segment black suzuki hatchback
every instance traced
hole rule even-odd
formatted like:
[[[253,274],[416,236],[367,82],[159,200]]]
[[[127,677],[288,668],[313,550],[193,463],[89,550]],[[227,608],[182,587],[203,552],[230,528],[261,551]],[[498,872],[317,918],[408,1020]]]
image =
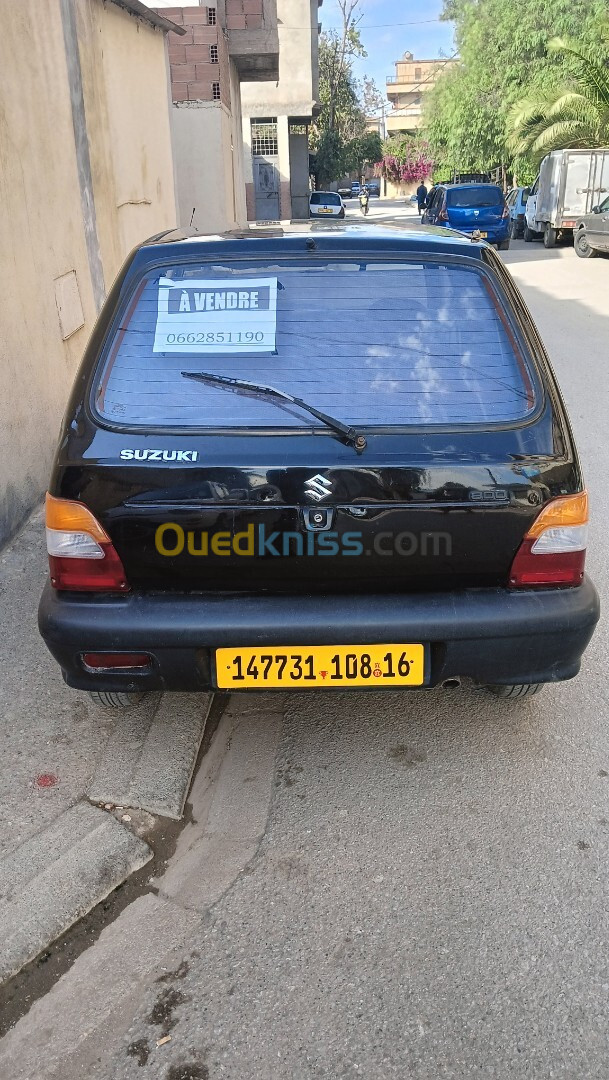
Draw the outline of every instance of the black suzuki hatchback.
[[[598,617],[598,594],[584,574],[587,498],[568,420],[540,338],[510,275],[490,247],[442,229],[307,226],[206,237],[174,233],[154,238],[131,254],[108,298],[87,349],[68,407],[46,502],[50,577],[40,604],[40,629],[67,682],[109,705],[130,704],[147,690],[358,688],[433,687],[465,680],[515,698],[576,674]]]

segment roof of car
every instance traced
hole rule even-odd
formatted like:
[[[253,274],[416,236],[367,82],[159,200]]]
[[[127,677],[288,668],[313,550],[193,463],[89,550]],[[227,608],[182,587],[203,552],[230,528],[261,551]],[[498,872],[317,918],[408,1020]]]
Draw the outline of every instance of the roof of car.
[[[268,244],[274,248],[285,246],[286,251],[298,249],[303,241],[310,250],[312,240],[319,249],[330,250],[340,247],[348,251],[364,243],[369,248],[452,253],[464,254],[477,252],[487,247],[483,242],[473,241],[459,232],[436,226],[423,226],[418,223],[392,224],[355,222],[346,224],[313,221],[296,222],[274,222],[254,224],[242,229],[210,234],[183,229],[172,230],[152,237],[141,245],[140,251],[144,253],[157,246],[174,245],[184,254],[187,247],[190,255],[194,247],[206,248],[211,245],[221,247],[237,245],[245,251],[254,253]]]

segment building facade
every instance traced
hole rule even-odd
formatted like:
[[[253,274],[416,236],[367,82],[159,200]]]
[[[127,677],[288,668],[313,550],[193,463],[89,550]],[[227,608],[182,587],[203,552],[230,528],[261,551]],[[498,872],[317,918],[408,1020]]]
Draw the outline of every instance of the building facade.
[[[102,302],[129,250],[148,236],[175,226],[176,210],[169,115],[166,33],[174,26],[135,0],[44,0],[0,4],[0,66],[2,70],[2,123],[0,127],[0,270],[3,294],[0,306],[0,543],[10,538],[47,487],[60,421],[80,359]]]
[[[247,216],[250,220],[276,220],[308,218],[310,183],[308,129],[316,111],[319,88],[319,8],[323,0],[277,0],[279,51],[279,72],[277,82],[245,82],[242,89],[244,161]]]
[[[424,96],[430,91],[440,74],[456,61],[448,59],[416,60],[411,52],[405,52],[400,60],[395,62],[395,75],[387,78],[386,91],[391,107],[385,118],[387,135],[400,133],[415,134],[421,125]]]
[[[214,6],[157,9],[159,14],[178,23],[182,32],[169,34],[169,50],[172,108],[171,112],[179,222],[182,227],[191,227],[201,232],[221,231],[243,225],[247,222],[242,128],[241,97],[243,80],[254,82],[279,79],[279,47],[277,27],[277,0],[218,0]]]

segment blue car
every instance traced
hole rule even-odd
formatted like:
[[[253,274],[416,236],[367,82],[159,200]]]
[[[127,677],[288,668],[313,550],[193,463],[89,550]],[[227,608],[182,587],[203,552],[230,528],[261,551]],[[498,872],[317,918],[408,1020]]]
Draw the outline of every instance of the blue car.
[[[530,191],[530,187],[514,187],[508,193],[506,200],[506,204],[509,210],[510,218],[510,235],[511,239],[518,239],[524,236],[526,204]]]
[[[495,245],[501,250],[509,249],[510,223],[509,212],[503,192],[497,185],[484,183],[471,183],[455,185],[439,185],[431,191],[427,207],[422,217],[422,224],[437,225],[452,228],[466,234],[478,233],[480,237]]]

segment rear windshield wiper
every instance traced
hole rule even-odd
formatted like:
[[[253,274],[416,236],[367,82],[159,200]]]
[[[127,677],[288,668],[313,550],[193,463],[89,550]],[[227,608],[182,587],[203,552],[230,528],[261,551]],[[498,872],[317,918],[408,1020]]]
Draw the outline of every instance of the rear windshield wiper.
[[[342,436],[347,444],[353,446],[358,453],[362,452],[367,446],[365,437],[353,428],[330,416],[318,410],[301,399],[276,388],[239,379],[211,373],[182,371],[181,376],[195,380],[221,386],[235,392],[245,392],[272,399],[277,398],[298,406],[319,420],[326,426]]]

